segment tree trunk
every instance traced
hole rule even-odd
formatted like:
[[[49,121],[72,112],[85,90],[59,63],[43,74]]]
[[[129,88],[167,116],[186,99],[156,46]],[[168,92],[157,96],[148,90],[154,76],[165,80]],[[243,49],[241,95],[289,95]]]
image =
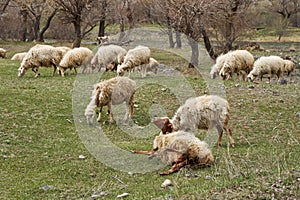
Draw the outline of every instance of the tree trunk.
[[[120,29],[119,42],[122,42],[125,35],[125,27],[123,18],[121,15],[119,27]]]
[[[181,33],[178,31],[176,31],[176,48],[181,48],[182,46],[181,37]]]
[[[188,40],[192,50],[192,53],[188,68],[194,68],[198,66],[199,62],[199,53],[198,42],[190,38]]]
[[[79,18],[72,24],[74,25],[75,33],[75,39],[73,43],[73,47],[72,45],[73,48],[78,47],[80,47],[82,38],[81,29],[81,20]]]
[[[212,46],[208,35],[207,34],[205,29],[203,28],[201,28],[201,32],[204,42],[204,43],[206,50],[211,58],[214,60],[217,58],[217,55],[216,55]]]
[[[173,31],[172,30],[170,17],[167,17],[167,27],[168,31],[169,45],[170,48],[174,48],[175,44],[173,38]]]
[[[40,32],[38,37],[38,41],[44,42],[44,34],[48,29],[50,26],[50,24],[53,18],[56,14],[57,13],[57,9],[55,9],[48,18],[45,25]]]
[[[26,8],[22,8],[20,12],[21,16],[22,25],[21,36],[21,41],[24,41],[25,43],[27,36],[27,24],[28,14],[28,10]]]
[[[35,18],[34,23],[33,21],[34,26],[33,27],[34,35],[33,39],[35,40],[38,39],[39,34],[40,30],[40,25],[41,15],[37,15]]]
[[[99,23],[99,28],[98,37],[103,37],[105,34],[105,17],[104,19],[102,18]]]

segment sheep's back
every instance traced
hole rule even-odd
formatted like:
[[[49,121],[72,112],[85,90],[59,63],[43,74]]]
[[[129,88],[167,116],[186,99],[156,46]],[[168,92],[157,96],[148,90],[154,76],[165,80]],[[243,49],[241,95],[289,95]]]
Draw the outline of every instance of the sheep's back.
[[[37,45],[33,47],[32,47],[25,56],[22,61],[21,66],[22,66],[26,68],[34,67],[31,65],[39,66],[43,66],[48,67],[52,65],[53,64],[58,65],[60,60],[60,55],[57,49],[56,48],[49,45]]]
[[[194,131],[198,129],[209,129],[213,120],[218,122],[221,125],[225,125],[228,123],[230,110],[228,102],[224,99],[218,96],[214,95],[205,95],[200,97],[192,98],[188,99],[177,111],[172,120],[176,127],[182,130],[190,130]]]

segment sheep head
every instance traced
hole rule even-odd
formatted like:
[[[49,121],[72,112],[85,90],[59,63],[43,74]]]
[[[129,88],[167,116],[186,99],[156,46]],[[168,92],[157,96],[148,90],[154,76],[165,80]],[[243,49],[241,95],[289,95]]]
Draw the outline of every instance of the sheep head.
[[[26,69],[25,68],[21,66],[20,68],[19,66],[18,73],[18,77],[22,77],[26,72]]]
[[[160,130],[161,128],[162,134],[172,133],[174,130],[173,125],[168,117],[162,117],[164,118],[158,117],[156,119],[155,117],[152,121]]]
[[[252,83],[258,75],[256,73],[250,72],[247,77]]]

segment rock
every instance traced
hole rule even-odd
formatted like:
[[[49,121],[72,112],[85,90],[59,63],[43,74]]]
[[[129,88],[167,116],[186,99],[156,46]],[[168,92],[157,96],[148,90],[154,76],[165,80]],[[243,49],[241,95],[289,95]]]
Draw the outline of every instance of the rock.
[[[117,196],[117,198],[123,198],[129,196],[129,193],[124,193],[122,194]]]
[[[162,183],[161,187],[163,187],[164,188],[169,186],[173,184],[172,183],[171,180],[167,179]]]
[[[79,155],[79,159],[83,159],[82,160],[86,159],[86,156],[82,155]]]

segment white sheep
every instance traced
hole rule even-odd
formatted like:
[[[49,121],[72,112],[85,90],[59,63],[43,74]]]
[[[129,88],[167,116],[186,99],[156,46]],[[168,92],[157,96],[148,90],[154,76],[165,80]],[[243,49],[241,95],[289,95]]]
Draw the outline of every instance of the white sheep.
[[[101,46],[98,48],[97,53],[96,53],[91,61],[91,66],[93,71],[97,67],[99,72],[102,68],[105,68],[107,72],[111,67],[111,63],[113,66],[117,66],[117,65],[122,63],[125,55],[126,55],[127,52],[128,51],[120,46],[116,45],[111,44],[113,45],[107,45]],[[109,65],[109,69],[108,67]]]
[[[223,66],[226,56],[225,55],[227,54],[222,54],[218,56],[216,60],[216,62],[212,67],[210,73],[211,78],[214,79],[218,76],[220,71]]]
[[[153,123],[160,129],[162,134],[171,133],[175,131],[182,130],[191,132],[195,132],[199,129],[203,129],[207,130],[211,128],[216,128],[218,132],[219,136],[218,141],[218,146],[221,146],[222,142],[222,135],[225,130],[229,138],[231,146],[234,147],[235,142],[234,141],[231,130],[229,127],[230,114],[230,110],[229,103],[224,99],[218,96],[214,95],[205,95],[197,97],[187,99],[185,104],[179,107],[172,119],[170,119],[167,117],[157,117],[153,119]]]
[[[22,53],[18,53],[14,54],[14,55],[11,59],[11,60],[15,60],[22,61],[25,56],[26,56],[27,52],[20,52]]]
[[[233,77],[233,73],[237,73],[238,77],[241,73],[242,75],[242,79],[245,80],[249,72],[253,69],[254,59],[253,55],[249,52],[246,50],[234,50],[236,51],[231,51],[226,54],[225,55],[223,66],[220,71],[219,74],[224,78],[222,79],[228,79]]]
[[[42,45],[38,44],[31,48],[30,49],[23,59],[21,63],[21,65],[18,70],[19,71],[18,75],[19,77],[23,76],[26,72],[30,67],[35,74],[35,78],[39,76],[38,69],[40,66],[49,67],[53,66],[54,70],[53,72],[53,76],[54,76],[57,68],[61,59],[61,54],[55,47],[48,45]]]
[[[266,74],[270,75],[268,76],[269,82],[273,74],[277,75],[278,81],[282,75],[282,69],[284,69],[284,67],[285,63],[283,59],[278,56],[263,56],[261,57],[255,61],[254,66],[252,70],[248,75],[247,77],[251,80],[249,81],[254,81],[256,77],[259,77],[262,82],[262,79],[265,74]]]
[[[7,49],[6,51],[4,48],[0,48],[0,57],[5,58],[6,58]]]
[[[163,134],[156,136],[153,142],[153,151],[132,151],[133,153],[150,155],[151,156],[159,156],[164,163],[170,164],[174,165],[168,170],[159,174],[163,175],[167,175],[179,170],[186,165],[198,166],[199,167],[212,164],[214,162],[214,158],[209,147],[207,143],[197,138],[194,134],[187,132],[182,131],[179,131],[168,134]]]
[[[91,60],[93,57],[93,52],[89,49],[85,47],[79,47],[70,50],[64,55],[58,66],[61,73],[61,76],[64,77],[64,73],[66,69],[70,69],[70,71],[73,67],[75,71],[76,74],[77,72],[76,68],[83,66],[83,68],[82,72],[84,72],[86,68],[90,65]]]
[[[139,66],[144,65],[142,68],[142,77],[145,77],[146,75],[147,65],[149,64],[150,60],[150,56],[151,52],[149,48],[144,46],[138,46],[133,49],[130,49],[127,53],[124,58],[124,62],[120,65],[118,66],[117,71],[118,75],[123,76],[125,71],[126,71]]]
[[[284,64],[285,62],[284,67],[282,70],[283,73],[287,73],[288,76],[290,76],[290,74],[294,71],[295,67],[295,63],[293,61],[289,60],[284,60]]]
[[[133,113],[133,104],[134,96],[136,88],[136,82],[127,77],[122,77],[118,76],[101,82],[95,85],[90,102],[87,106],[85,110],[85,115],[87,119],[87,124],[93,124],[93,120],[95,113],[95,109],[98,108],[100,109],[97,121],[100,122],[102,109],[104,106],[108,106],[109,120],[110,124],[113,122],[113,118],[111,110],[111,106],[120,104],[126,101],[127,109],[124,119],[125,123],[132,117]]]

